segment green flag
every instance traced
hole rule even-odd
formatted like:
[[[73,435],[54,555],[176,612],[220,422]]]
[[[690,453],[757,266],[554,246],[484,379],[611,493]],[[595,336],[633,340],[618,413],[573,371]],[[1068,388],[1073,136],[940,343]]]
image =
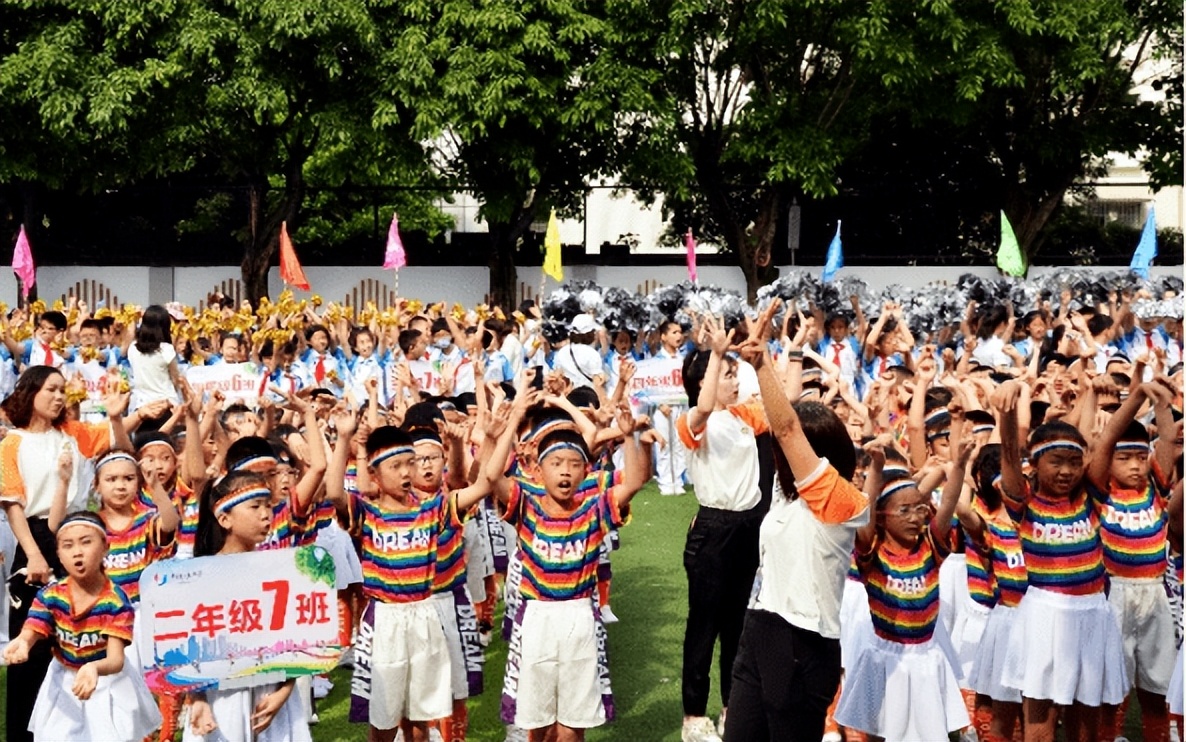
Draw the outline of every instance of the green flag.
[[[1011,225],[1003,209],[1001,215],[1001,237],[996,259],[996,266],[1007,275],[1018,277],[1024,276],[1027,270],[1026,261]]]

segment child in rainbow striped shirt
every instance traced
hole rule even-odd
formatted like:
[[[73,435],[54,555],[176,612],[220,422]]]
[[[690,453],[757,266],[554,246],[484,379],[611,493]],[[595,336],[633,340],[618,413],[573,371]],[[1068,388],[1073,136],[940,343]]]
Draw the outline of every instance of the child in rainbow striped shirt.
[[[971,439],[961,441],[955,461],[951,463],[937,509],[908,477],[892,479],[880,487],[875,518],[857,533],[856,546],[860,574],[868,594],[874,635],[864,642],[856,659],[849,668],[834,719],[841,725],[889,740],[940,740],[970,724],[958,683],[957,662],[944,628],[939,623],[939,568],[949,551],[952,518],[964,483],[964,473],[972,451]],[[877,466],[870,474],[877,478]]]
[[[1173,419],[1169,408],[1173,393],[1168,378],[1165,383],[1151,382],[1139,385],[1109,420],[1095,446],[1087,473],[1087,487],[1099,519],[1104,563],[1110,582],[1108,601],[1121,631],[1127,675],[1136,687],[1146,740],[1169,740],[1169,725],[1165,699],[1173,669],[1174,624],[1163,580],[1167,565],[1167,506],[1171,484],[1164,473],[1173,471]],[[1148,430],[1134,419],[1147,400],[1152,403],[1161,434],[1155,447],[1151,447]],[[1101,739],[1114,738],[1124,715],[1104,708]]]
[[[361,534],[362,591],[368,599],[355,648],[355,671],[352,686],[351,721],[369,723],[371,742],[392,742],[404,717],[410,722],[411,742],[428,742],[428,721],[451,716],[453,709],[451,666],[444,630],[432,598],[440,535],[447,527],[462,528],[459,516],[489,493],[489,484],[485,478],[461,490],[418,496],[413,488],[413,471],[417,456],[411,436],[397,427],[383,426],[372,430],[365,441],[369,477],[378,492],[348,496],[342,486],[357,424],[357,417],[351,411],[333,417],[339,436],[327,477],[327,497],[335,503],[341,516],[349,519],[349,532]]]
[[[541,434],[536,440],[537,454],[523,472],[530,482],[502,477],[511,445],[511,436],[503,435],[487,463],[486,474],[493,483],[506,520],[516,526],[523,571],[507,662],[502,703],[502,721],[528,730],[531,742],[574,742],[584,739],[585,729],[601,725],[614,717],[604,646],[605,634],[595,599],[600,546],[611,529],[621,525],[630,500],[649,478],[650,430],[635,438],[636,422],[626,407],[617,414],[618,430],[626,437],[623,471],[594,473],[596,487],[589,489],[590,457],[584,437],[564,426]],[[506,423],[509,431],[515,431],[529,408],[539,400],[538,392],[517,395]]]
[[[1030,585],[1017,613],[1002,676],[1003,684],[1021,691],[1027,740],[1053,740],[1060,710],[1068,739],[1097,740],[1100,704],[1118,704],[1127,693],[1130,683],[1125,673],[1121,636],[1105,597],[1106,578],[1098,515],[1083,485],[1086,443],[1078,430],[1062,421],[1042,424],[1029,435],[1029,455],[1035,478],[1033,485],[1023,475],[1018,424],[1019,382],[1009,381],[996,389],[992,404],[1001,412],[1002,486],[1010,508],[1021,512],[1018,526]]]

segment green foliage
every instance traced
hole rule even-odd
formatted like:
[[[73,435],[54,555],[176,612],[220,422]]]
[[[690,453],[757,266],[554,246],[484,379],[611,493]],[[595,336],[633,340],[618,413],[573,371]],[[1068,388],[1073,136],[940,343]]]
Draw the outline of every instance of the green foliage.
[[[296,548],[294,558],[296,567],[299,572],[315,582],[323,582],[331,586],[335,584],[335,570],[332,556],[323,548],[315,546],[305,546]]]

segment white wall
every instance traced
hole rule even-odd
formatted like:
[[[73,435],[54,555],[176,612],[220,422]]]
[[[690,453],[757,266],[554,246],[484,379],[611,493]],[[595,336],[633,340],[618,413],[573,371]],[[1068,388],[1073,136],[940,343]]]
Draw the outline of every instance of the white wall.
[[[79,281],[97,281],[97,288],[110,289],[114,302],[146,305],[168,295],[180,303],[198,306],[216,287],[239,280],[239,266],[156,268],[132,266],[57,266],[38,269],[38,295],[48,303],[72,293]],[[408,267],[400,271],[398,296],[427,302],[448,301],[470,306],[484,301],[488,286],[488,269],[483,266]],[[328,302],[352,299],[357,289],[362,301],[375,297],[375,292],[394,290],[392,271],[363,267],[309,267],[304,268],[313,291],[294,291],[298,299],[318,293]],[[616,286],[631,291],[650,291],[656,286],[681,282],[688,276],[683,264],[662,266],[608,266],[578,265],[565,267],[566,280],[592,280],[603,286]],[[867,266],[842,269],[840,276],[855,275],[865,280],[874,292],[894,284],[921,286],[934,281],[955,281],[966,272],[993,279],[1001,277],[994,267],[982,266],[946,267],[904,266]],[[745,293],[744,275],[737,266],[700,266],[699,282]],[[519,272],[521,287],[529,297],[539,292],[540,272],[538,267],[520,267]],[[15,305],[17,286],[11,271],[0,271],[0,300]],[[1183,266],[1161,266],[1150,269],[1153,276],[1183,275]],[[270,295],[274,298],[283,290],[276,267],[269,274]],[[782,266],[779,271],[806,270],[819,277],[821,266]],[[1062,269],[1051,266],[1034,266],[1029,273],[1032,278]],[[557,281],[546,279],[545,294],[557,287]],[[1117,267],[1092,268],[1101,271],[1115,271]]]

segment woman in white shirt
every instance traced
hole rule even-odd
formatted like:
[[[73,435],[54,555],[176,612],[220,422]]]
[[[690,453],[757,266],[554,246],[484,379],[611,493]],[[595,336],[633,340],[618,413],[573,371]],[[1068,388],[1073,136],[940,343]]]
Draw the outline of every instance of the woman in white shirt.
[[[764,410],[776,441],[775,456],[782,493],[776,491],[760,529],[758,586],[753,604],[747,613],[735,663],[725,740],[819,740],[822,736],[827,710],[839,685],[841,672],[840,636],[840,609],[844,580],[857,529],[868,522],[868,499],[850,481],[856,466],[856,454],[843,421],[826,406],[808,401],[792,406],[773,370],[767,348],[767,332],[754,332],[741,353],[757,370]],[[765,313],[759,322],[769,327],[770,316]]]
[[[163,306],[153,305],[146,308],[136,335],[136,341],[128,348],[128,359],[132,370],[133,390],[132,408],[136,409],[147,403],[164,399],[175,405],[180,401],[180,374],[175,350],[171,343],[171,317]]]
[[[13,427],[0,442],[0,501],[18,545],[12,564],[14,578],[8,583],[14,607],[9,616],[10,636],[18,636],[37,591],[55,575],[65,575],[58,558],[51,514],[60,519],[66,512],[85,509],[87,487],[81,475],[84,459],[100,455],[109,448],[117,428],[122,442],[130,448],[122,429],[122,407],[127,401],[116,392],[107,399],[108,415],[119,423],[90,424],[66,420],[65,378],[59,371],[49,366],[32,366],[20,376],[12,395],[3,402],[3,409]],[[36,697],[52,658],[49,643],[41,643],[30,653],[29,662],[8,668],[6,722],[8,740],[31,739],[27,727]],[[60,506],[51,513],[59,488],[65,488],[65,509]]]

